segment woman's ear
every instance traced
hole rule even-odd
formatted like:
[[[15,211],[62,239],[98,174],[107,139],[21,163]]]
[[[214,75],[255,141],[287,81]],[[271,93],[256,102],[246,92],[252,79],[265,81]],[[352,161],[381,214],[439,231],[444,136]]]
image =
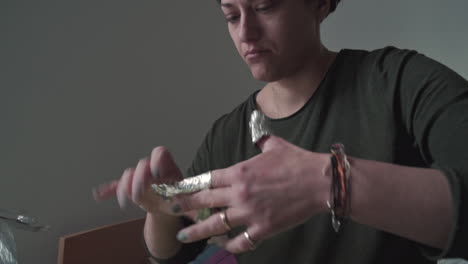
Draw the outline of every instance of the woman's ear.
[[[330,13],[331,9],[331,1],[336,1],[334,0],[315,0],[316,4],[317,12],[321,23]]]

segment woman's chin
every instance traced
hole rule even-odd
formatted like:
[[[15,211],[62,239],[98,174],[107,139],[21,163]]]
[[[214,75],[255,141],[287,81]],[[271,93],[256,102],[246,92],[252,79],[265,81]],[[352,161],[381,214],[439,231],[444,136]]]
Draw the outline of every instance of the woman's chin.
[[[274,73],[273,71],[269,71],[262,67],[263,68],[257,67],[251,67],[251,73],[254,79],[265,82],[271,82],[276,81],[279,79],[279,75]]]

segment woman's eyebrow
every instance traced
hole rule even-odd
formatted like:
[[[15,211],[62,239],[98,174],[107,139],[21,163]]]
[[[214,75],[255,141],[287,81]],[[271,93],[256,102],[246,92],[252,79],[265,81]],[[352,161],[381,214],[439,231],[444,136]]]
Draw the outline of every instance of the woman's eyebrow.
[[[233,8],[233,4],[229,3],[221,3],[221,7],[229,8]]]

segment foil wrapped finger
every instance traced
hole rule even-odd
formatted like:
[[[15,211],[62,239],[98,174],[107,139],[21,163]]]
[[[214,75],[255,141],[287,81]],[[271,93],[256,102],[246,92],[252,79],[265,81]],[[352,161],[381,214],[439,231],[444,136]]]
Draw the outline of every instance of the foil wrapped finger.
[[[173,184],[152,184],[151,186],[154,191],[161,196],[165,198],[170,198],[176,195],[180,194],[184,194],[196,192],[205,189],[209,189],[211,186],[211,171],[199,175],[182,180]]]
[[[174,196],[181,194],[193,193],[201,190],[211,188],[211,171],[205,173],[179,181],[173,184],[152,184],[151,186],[154,191],[165,199],[170,200]],[[255,145],[262,137],[273,134],[266,124],[266,119],[264,114],[259,111],[253,110],[249,123],[250,130],[252,141]],[[212,213],[210,208],[207,208],[198,210],[197,219],[199,221],[203,220],[209,217]]]

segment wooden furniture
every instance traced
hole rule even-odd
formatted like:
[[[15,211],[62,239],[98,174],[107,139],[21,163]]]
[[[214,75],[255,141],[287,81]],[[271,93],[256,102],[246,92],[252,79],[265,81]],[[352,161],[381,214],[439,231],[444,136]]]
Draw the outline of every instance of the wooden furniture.
[[[151,263],[148,259],[148,255],[144,247],[143,240],[143,231],[144,219],[137,219],[116,224],[109,225],[77,233],[61,237],[60,236],[59,243],[58,264],[136,264]]]

